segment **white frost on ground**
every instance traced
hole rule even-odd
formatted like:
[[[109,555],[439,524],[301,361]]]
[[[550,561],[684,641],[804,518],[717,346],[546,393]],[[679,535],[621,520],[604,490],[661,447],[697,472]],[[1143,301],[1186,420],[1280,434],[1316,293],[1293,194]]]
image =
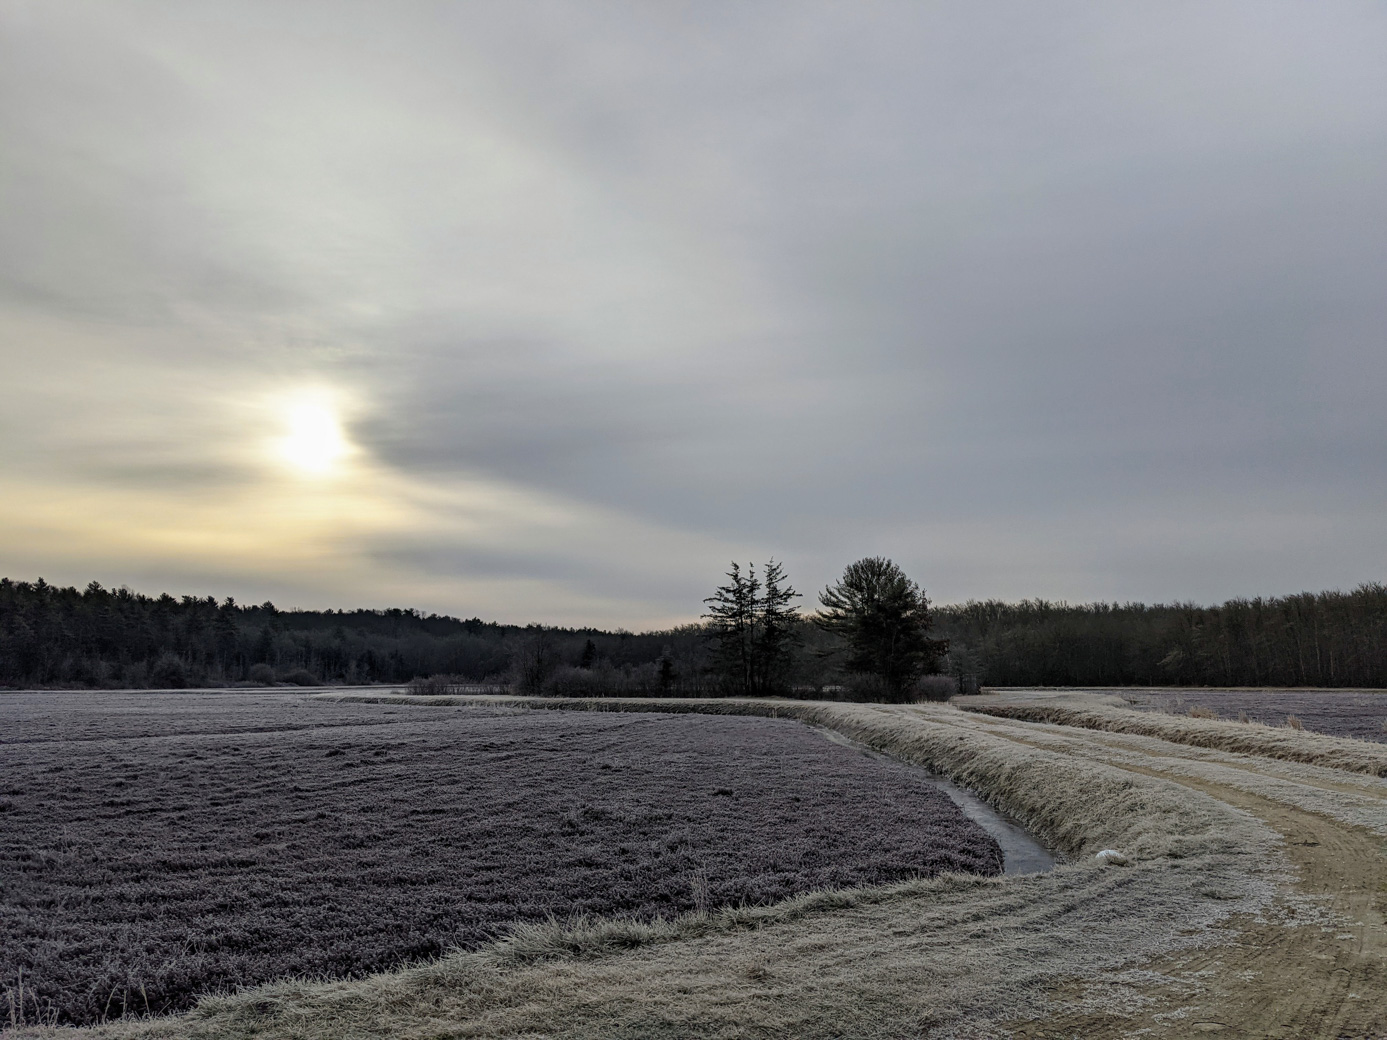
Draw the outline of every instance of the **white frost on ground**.
[[[392,1037],[406,1035],[513,1037],[782,1036],[818,1037],[860,1035],[863,1022],[877,1023],[881,1034],[974,1038],[1005,1036],[1006,1025],[1067,1011],[1131,1015],[1156,1000],[1174,1014],[1203,985],[1197,975],[1151,972],[1152,958],[1223,943],[1231,918],[1285,912],[1276,890],[1293,878],[1280,835],[1256,817],[1190,787],[1133,767],[1151,752],[1110,742],[1114,734],[1057,728],[966,713],[945,705],[897,706],[781,702],[501,701],[535,708],[728,712],[789,717],[834,730],[873,749],[941,772],[1020,821],[1070,862],[1048,873],[992,878],[949,876],[883,888],[812,894],[774,906],[724,910],[651,925],[592,920],[532,928],[495,947],[372,979],[322,983],[293,981],[208,1000],[189,1016],[169,1022],[121,1024],[92,1034],[115,1037]],[[1238,771],[1225,754],[1160,761],[1162,768]],[[1108,869],[1094,858],[1102,850],[1119,850],[1133,862],[1123,870]],[[464,703],[464,699],[391,698],[393,703]]]

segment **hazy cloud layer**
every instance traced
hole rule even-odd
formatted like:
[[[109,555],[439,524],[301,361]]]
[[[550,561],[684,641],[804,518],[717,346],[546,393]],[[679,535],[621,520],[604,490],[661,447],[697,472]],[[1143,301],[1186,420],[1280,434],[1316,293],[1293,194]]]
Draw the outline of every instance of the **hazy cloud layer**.
[[[327,605],[410,603],[451,613],[644,627],[692,617],[728,558],[784,558],[798,587],[810,592],[864,553],[891,554],[943,601],[982,596],[1208,600],[1382,580],[1387,508],[1387,12],[1377,3],[1020,4],[87,4],[0,2],[0,368],[8,394],[0,419],[0,572]],[[304,392],[331,398],[354,450],[326,477],[289,473],[274,454],[287,411]]]

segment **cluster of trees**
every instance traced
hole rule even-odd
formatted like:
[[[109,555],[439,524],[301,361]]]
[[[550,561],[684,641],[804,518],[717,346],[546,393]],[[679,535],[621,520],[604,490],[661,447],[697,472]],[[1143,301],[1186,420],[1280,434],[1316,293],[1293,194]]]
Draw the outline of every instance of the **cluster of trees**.
[[[787,582],[781,564],[769,560],[759,580],[752,564],[744,575],[735,561],[728,573],[729,582],[707,599],[706,632],[716,648],[708,667],[723,691],[742,695],[759,696],[814,691],[877,701],[899,701],[939,695],[941,686],[920,683],[924,676],[935,671],[947,652],[948,642],[929,638],[932,616],[927,598],[896,564],[884,558],[871,556],[849,565],[840,580],[820,593],[820,610],[806,620],[790,602],[799,596]],[[819,637],[806,657],[807,627],[818,631]]]
[[[1371,582],[1349,592],[1304,593],[1279,598],[1233,599],[1218,606],[1118,604],[1073,605],[1032,600],[1009,604],[994,600],[940,608],[935,616],[940,632],[951,640],[950,669],[977,674],[982,681],[995,686],[1114,686],[1118,685],[1387,687],[1387,586]]]
[[[707,599],[706,633],[714,645],[710,670],[728,691],[751,696],[777,695],[789,689],[796,649],[804,643],[799,631],[799,612],[790,602],[800,595],[786,582],[782,566],[773,559],[766,564],[760,579],[753,563],[744,575],[735,561],[727,575],[729,582]]]
[[[1387,687],[1387,586],[1370,583],[1352,591],[1230,601],[1219,606],[976,602],[932,608],[916,584],[888,559],[855,561],[819,598],[819,610],[803,616],[780,563],[733,568],[708,601],[703,623],[648,633],[503,625],[404,610],[303,611],[195,597],[149,596],[92,583],[83,590],[0,578],[0,685],[111,688],[333,683],[403,683],[419,677],[446,675],[454,682],[514,684],[531,692],[558,694],[772,695],[789,693],[877,700],[927,696],[935,672],[996,686],[1202,685]]]

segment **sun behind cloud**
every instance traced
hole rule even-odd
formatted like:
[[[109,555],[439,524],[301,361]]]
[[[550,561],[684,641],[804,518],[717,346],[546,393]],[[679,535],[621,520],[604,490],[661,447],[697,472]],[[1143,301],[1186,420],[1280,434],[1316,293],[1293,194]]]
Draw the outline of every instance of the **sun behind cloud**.
[[[307,394],[286,401],[283,414],[284,434],[275,441],[276,453],[280,460],[299,473],[312,476],[328,476],[335,472],[351,452],[351,446],[346,436],[338,410],[326,395]]]

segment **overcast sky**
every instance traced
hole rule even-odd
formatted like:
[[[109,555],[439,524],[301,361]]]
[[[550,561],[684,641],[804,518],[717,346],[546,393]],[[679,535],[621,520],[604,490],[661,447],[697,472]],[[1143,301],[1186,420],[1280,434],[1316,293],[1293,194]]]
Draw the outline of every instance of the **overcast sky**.
[[[890,555],[940,603],[985,597],[1209,602],[1387,579],[1387,4],[860,2],[139,3],[0,0],[0,574],[312,607],[397,605],[511,621],[655,627],[694,618],[730,560],[782,559],[807,601],[856,557]]]

